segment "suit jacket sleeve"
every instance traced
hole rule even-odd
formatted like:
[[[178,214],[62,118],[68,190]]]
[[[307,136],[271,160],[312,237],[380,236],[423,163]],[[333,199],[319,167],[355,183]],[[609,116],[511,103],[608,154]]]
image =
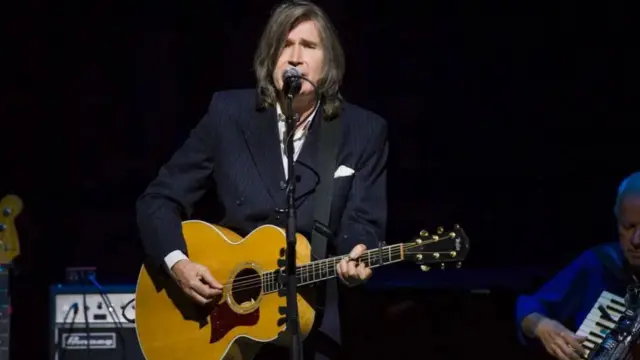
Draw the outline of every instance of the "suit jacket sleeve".
[[[136,205],[138,227],[145,253],[152,264],[160,266],[163,262],[164,257],[172,251],[179,250],[187,255],[187,251],[182,231],[181,222],[189,217],[193,210],[194,203],[200,199],[206,190],[208,180],[214,169],[213,153],[216,130],[216,123],[221,116],[216,95],[214,94],[207,113],[193,130],[185,143],[159,171],[158,175],[139,198]]]
[[[387,126],[384,120],[374,115],[370,115],[370,119],[366,120],[372,124],[370,130],[358,136],[364,135],[364,151],[355,169],[353,182],[343,218],[339,237],[336,245],[339,254],[345,254],[358,244],[365,244],[368,249],[377,248],[380,242],[385,239],[387,216],[387,163],[388,153]]]

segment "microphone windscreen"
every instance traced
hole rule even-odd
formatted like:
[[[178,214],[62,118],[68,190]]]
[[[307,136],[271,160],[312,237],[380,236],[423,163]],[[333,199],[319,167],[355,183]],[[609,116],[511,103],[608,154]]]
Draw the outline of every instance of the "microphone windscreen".
[[[297,68],[293,67],[289,67],[283,71],[283,79],[286,79],[292,77],[300,77],[301,75],[301,73]]]

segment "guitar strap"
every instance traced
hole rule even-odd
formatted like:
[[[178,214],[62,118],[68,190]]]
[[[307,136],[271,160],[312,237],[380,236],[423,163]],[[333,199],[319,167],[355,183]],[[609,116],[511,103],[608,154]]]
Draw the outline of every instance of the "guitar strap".
[[[339,117],[331,121],[321,121],[320,128],[320,137],[318,147],[318,162],[319,184],[316,189],[314,197],[314,217],[315,223],[311,235],[311,239],[312,255],[318,259],[323,259],[326,257],[328,237],[332,236],[329,228],[331,205],[333,196],[334,178],[334,173],[336,168],[338,147],[341,138],[340,133],[341,127]]]
[[[311,242],[312,260],[326,258],[328,241],[333,240],[333,234],[330,229],[330,215],[334,184],[334,173],[336,168],[339,143],[341,139],[341,125],[338,117],[330,121],[320,121],[320,136],[317,151],[317,169],[320,180],[314,195],[314,226],[310,238]],[[316,330],[321,326],[324,315],[325,304],[329,289],[329,284],[325,283],[316,286],[315,301],[316,320],[314,322],[313,329]]]

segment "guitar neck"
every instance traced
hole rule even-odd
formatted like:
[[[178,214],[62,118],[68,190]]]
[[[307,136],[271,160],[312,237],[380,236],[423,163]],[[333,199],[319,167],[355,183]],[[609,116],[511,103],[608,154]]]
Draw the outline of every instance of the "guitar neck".
[[[11,307],[9,288],[9,271],[8,266],[0,263],[0,360],[8,360],[9,358],[10,325]]]
[[[345,255],[314,261],[297,267],[296,272],[297,286],[303,286],[331,279],[337,276],[336,266],[349,255]],[[375,268],[403,261],[404,259],[404,244],[396,244],[366,251],[357,260],[358,263],[363,263],[370,268]],[[263,274],[263,289],[266,293],[277,291],[280,287],[278,276],[281,270],[279,269]]]
[[[300,285],[305,285],[333,278],[337,276],[336,270],[337,266],[343,259],[348,258],[348,255],[344,255],[316,261],[297,267],[297,274]],[[357,259],[357,263],[363,263],[370,268],[375,268],[399,262],[404,260],[403,248],[403,244],[397,244],[365,251],[362,256]]]

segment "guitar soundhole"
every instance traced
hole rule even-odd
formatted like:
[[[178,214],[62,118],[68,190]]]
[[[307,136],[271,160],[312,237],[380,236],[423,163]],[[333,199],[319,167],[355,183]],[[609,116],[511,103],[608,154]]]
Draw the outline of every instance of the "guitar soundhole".
[[[262,280],[260,275],[256,270],[247,268],[249,269],[244,269],[237,273],[233,280],[231,297],[235,303],[241,306],[248,306],[254,304],[258,299],[261,293],[262,285]]]

